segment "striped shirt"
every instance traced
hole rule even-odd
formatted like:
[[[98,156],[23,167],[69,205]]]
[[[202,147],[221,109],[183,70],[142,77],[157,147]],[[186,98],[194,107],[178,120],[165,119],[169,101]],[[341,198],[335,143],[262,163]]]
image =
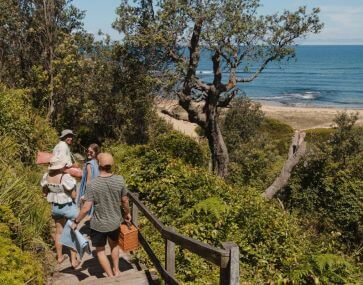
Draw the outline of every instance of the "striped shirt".
[[[122,221],[121,202],[121,197],[126,196],[127,191],[123,176],[113,175],[108,177],[104,177],[98,176],[87,185],[85,197],[85,201],[92,201],[94,205],[94,212],[90,224],[91,229],[101,232],[108,232],[116,230],[120,225]]]

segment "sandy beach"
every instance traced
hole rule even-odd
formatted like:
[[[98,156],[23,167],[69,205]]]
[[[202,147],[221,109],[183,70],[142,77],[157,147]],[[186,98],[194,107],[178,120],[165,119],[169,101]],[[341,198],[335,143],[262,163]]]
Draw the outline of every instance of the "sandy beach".
[[[357,125],[363,125],[363,109],[352,109],[334,108],[328,107],[324,108],[320,107],[292,107],[288,106],[271,104],[264,102],[260,102],[262,106],[262,111],[269,117],[277,119],[291,125],[294,129],[301,130],[317,128],[327,128],[331,127],[334,118],[339,112],[358,113],[358,118]]]
[[[260,101],[262,111],[264,112],[266,116],[279,120],[288,124],[298,130],[303,130],[317,128],[327,128],[331,127],[334,117],[340,112],[346,111],[349,113],[353,112],[358,114],[358,118],[357,125],[363,125],[363,109],[352,109],[334,108],[328,107],[324,108],[320,107],[297,107],[287,106],[280,104],[275,104],[270,102]],[[177,106],[177,102],[173,100],[165,100],[157,102],[157,106],[158,114],[167,121],[171,123],[175,129],[191,137],[199,137],[195,132],[196,125],[188,122],[174,119],[167,115],[161,113],[162,108],[167,108],[169,109]]]

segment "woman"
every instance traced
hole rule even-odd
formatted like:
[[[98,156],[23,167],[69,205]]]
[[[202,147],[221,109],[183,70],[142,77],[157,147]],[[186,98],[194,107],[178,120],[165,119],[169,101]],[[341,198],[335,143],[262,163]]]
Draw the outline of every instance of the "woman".
[[[60,242],[60,238],[62,234],[64,225],[67,219],[74,220],[78,213],[77,205],[74,202],[76,186],[76,180],[68,174],[64,173],[67,161],[57,156],[53,156],[50,161],[50,164],[48,168],[48,172],[44,174],[40,184],[43,188],[43,193],[47,196],[47,201],[52,204],[52,216],[55,222],[56,230],[54,237],[58,263],[62,263],[67,257],[62,253],[62,245]],[[74,269],[80,264],[78,263],[75,250],[71,250],[71,264]]]
[[[97,144],[93,143],[88,147],[87,152],[87,159],[88,159],[83,169],[83,174],[79,190],[77,197],[77,204],[80,208],[83,201],[83,196],[85,195],[86,187],[90,182],[92,180],[96,177],[99,176],[99,170],[97,160],[97,156],[100,152],[100,148]],[[88,214],[88,215],[92,215],[93,209],[93,207]]]

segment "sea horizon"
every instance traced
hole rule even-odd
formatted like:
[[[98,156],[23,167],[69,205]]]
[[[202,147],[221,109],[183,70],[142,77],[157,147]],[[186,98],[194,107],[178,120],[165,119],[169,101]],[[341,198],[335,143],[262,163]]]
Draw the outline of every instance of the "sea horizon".
[[[287,62],[270,64],[259,77],[250,83],[242,84],[238,84],[238,87],[245,95],[254,100],[263,101],[289,106],[314,107],[326,107],[359,109],[363,109],[363,45],[340,45],[336,44],[332,45],[304,45],[300,44],[296,46],[296,58]],[[208,82],[213,81],[212,63],[208,59],[209,53],[203,50],[197,74],[202,79]],[[248,73],[238,72],[238,76],[247,76]],[[228,72],[223,72],[224,79],[228,79]]]

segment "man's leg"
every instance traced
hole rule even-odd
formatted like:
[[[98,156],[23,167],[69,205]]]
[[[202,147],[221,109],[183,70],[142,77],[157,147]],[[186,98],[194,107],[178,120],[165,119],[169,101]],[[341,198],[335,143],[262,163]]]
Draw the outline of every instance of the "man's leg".
[[[110,238],[108,239],[111,250],[111,254],[113,265],[113,272],[115,276],[119,276],[120,275],[119,266],[119,248],[117,239],[116,241],[115,241]]]
[[[100,264],[101,266],[109,277],[110,277],[114,276],[113,271],[112,271],[110,263],[106,255],[105,250],[105,246],[97,246],[96,249],[97,256]]]

